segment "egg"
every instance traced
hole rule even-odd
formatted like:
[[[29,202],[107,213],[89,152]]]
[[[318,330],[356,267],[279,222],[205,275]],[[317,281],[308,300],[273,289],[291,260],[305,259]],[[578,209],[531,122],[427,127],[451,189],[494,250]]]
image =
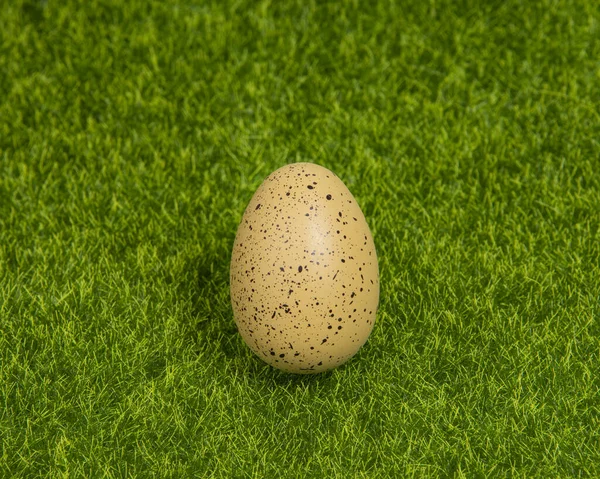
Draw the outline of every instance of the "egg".
[[[374,326],[379,298],[379,271],[374,241],[362,211],[347,187],[333,172],[319,165],[308,163],[295,163],[280,168],[267,177],[252,197],[244,213],[235,238],[230,265],[230,293],[235,322],[242,338],[252,351],[268,364],[286,372],[303,374],[318,373],[338,367],[354,356],[367,340]]]

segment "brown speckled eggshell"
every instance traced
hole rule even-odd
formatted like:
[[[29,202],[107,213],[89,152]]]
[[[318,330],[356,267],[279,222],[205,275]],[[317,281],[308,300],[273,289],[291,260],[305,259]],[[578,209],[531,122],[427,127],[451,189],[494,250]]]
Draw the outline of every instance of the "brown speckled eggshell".
[[[310,163],[297,163],[282,167],[271,174],[259,187],[246,209],[238,229],[233,248],[230,271],[231,298],[235,322],[244,341],[265,362],[284,371],[295,373],[317,373],[335,368],[350,359],[368,339],[374,324],[379,298],[378,263],[373,239],[361,209],[350,192],[339,178],[326,168]]]

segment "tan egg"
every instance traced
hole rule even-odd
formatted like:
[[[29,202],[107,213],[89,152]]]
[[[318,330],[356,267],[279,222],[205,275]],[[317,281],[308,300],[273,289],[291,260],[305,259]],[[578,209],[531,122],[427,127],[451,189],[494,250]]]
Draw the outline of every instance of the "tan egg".
[[[248,205],[239,226],[233,248],[230,269],[231,298],[235,322],[244,341],[265,362],[284,371],[295,373],[317,373],[335,368],[354,356],[370,335],[375,320],[379,297],[379,279],[376,249],[368,226],[359,205],[342,181],[328,169],[311,163],[297,163],[282,167],[274,172],[261,184]]]

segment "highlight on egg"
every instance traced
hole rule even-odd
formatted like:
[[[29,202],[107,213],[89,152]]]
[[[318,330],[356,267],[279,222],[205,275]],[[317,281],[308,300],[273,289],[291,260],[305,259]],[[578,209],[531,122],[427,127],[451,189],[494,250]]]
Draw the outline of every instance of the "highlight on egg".
[[[347,187],[333,172],[319,165],[308,163],[295,163],[280,168],[267,177],[250,200],[238,228],[233,248],[230,269],[231,301],[236,325],[244,341],[263,361],[283,371],[302,374],[318,373],[338,367],[354,356],[367,340],[374,326],[379,298],[379,274],[376,250],[371,233],[361,209]]]

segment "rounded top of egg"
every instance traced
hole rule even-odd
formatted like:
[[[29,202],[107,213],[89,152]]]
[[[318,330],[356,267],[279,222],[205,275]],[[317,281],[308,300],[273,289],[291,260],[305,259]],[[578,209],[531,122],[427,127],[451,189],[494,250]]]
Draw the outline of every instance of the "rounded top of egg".
[[[377,256],[371,233],[359,205],[342,181],[330,170],[312,163],[295,163],[283,167],[270,174],[256,191],[246,209],[238,229],[233,248],[230,270],[231,298],[235,322],[244,341],[265,362],[284,371],[295,373],[317,373],[335,368],[354,356],[367,339],[374,325],[379,297],[379,278]]]

